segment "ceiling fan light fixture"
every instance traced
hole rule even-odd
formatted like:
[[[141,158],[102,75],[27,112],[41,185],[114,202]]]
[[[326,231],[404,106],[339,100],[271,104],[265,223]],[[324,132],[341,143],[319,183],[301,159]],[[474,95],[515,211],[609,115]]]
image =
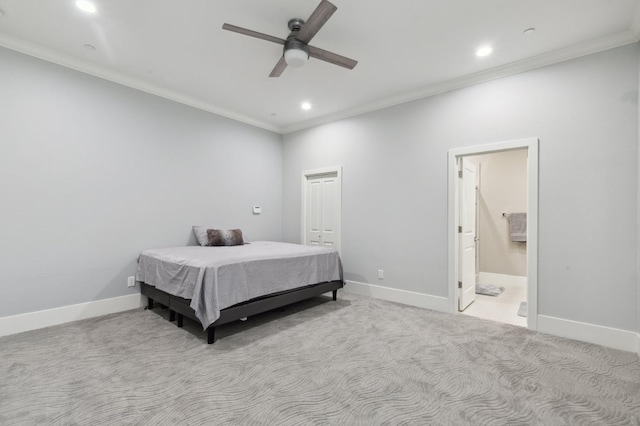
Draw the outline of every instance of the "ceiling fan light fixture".
[[[299,41],[295,40],[289,40],[285,46],[284,53],[284,57],[286,62],[288,66],[295,67],[301,67],[308,61],[309,57],[309,53],[308,49],[305,44]]]
[[[329,51],[308,45],[311,40],[338,8],[328,0],[321,0],[320,3],[312,13],[307,21],[297,18],[289,20],[288,25],[290,33],[286,40],[276,37],[226,23],[222,24],[222,29],[257,38],[284,46],[283,53],[279,58],[269,77],[279,77],[288,66],[297,67],[303,66],[311,57],[352,70],[359,62]]]

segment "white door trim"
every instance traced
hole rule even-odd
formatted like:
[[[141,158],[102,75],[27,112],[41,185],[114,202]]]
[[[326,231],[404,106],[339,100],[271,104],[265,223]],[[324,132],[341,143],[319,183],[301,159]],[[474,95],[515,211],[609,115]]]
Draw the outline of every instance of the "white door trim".
[[[337,237],[336,242],[336,248],[340,254],[341,252],[341,229],[342,207],[342,166],[332,166],[328,167],[306,170],[302,171],[301,182],[301,244],[306,245],[306,220],[307,186],[307,178],[317,176],[336,173],[338,186],[338,205],[337,207],[339,212],[336,225],[336,233]]]
[[[457,165],[459,157],[527,148],[528,152],[527,177],[527,301],[528,310],[527,323],[529,329],[537,330],[538,297],[538,196],[538,146],[539,142],[537,138],[527,138],[491,144],[452,149],[448,151],[448,296],[451,313],[457,313],[457,284],[459,280],[459,243],[458,234],[459,218],[457,213],[459,208]]]

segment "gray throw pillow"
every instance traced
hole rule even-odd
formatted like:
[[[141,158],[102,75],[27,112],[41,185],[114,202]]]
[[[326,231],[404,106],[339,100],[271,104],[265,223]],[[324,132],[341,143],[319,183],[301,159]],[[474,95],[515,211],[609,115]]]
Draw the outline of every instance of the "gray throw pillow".
[[[243,245],[244,243],[242,232],[240,229],[223,230],[215,229],[207,229],[208,244],[206,245],[213,246],[230,246]]]

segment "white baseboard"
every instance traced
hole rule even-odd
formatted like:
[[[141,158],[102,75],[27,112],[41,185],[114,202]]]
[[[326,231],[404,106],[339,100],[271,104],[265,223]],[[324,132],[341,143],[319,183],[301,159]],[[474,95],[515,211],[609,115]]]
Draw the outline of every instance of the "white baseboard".
[[[142,306],[143,300],[140,293],[137,293],[129,295],[84,303],[28,313],[5,317],[0,317],[0,336],[4,336],[47,327],[84,319],[105,315],[138,308]]]
[[[540,332],[587,342],[631,352],[636,352],[640,353],[640,335],[634,332],[613,328],[542,315],[538,315],[537,325]]]
[[[492,273],[486,272],[478,272],[478,283],[485,284],[492,284],[497,286],[512,285],[519,285],[526,286],[527,282],[527,276],[519,276],[503,274]]]
[[[347,280],[344,289],[347,293],[357,294],[394,302],[442,312],[450,312],[450,303],[448,298],[435,296],[414,292],[402,290],[370,284]]]

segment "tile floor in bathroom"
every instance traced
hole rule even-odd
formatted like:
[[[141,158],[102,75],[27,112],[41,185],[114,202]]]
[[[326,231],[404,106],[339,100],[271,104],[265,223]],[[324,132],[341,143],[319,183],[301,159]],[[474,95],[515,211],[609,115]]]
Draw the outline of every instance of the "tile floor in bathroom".
[[[476,300],[464,310],[462,314],[509,324],[526,327],[527,323],[526,317],[522,317],[517,315],[518,310],[521,302],[526,300],[526,285],[514,283],[500,285],[505,287],[505,291],[496,297],[476,294]]]

